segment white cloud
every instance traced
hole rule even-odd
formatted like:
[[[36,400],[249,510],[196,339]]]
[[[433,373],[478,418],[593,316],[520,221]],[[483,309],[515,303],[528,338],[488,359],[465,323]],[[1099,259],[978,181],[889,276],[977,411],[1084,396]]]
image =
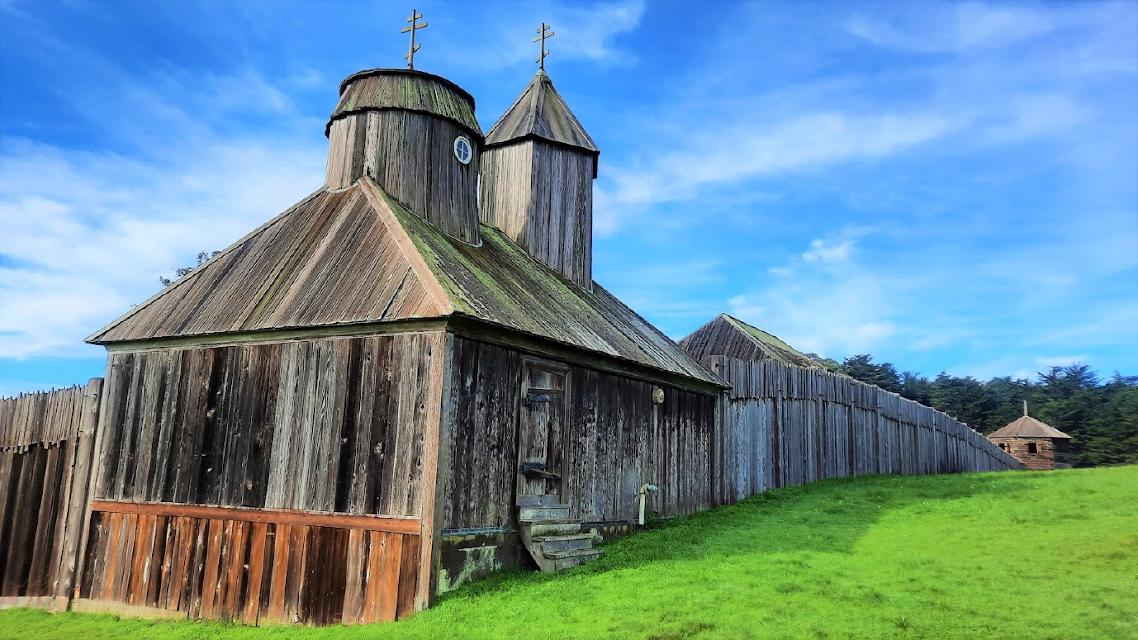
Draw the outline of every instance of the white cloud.
[[[832,356],[841,356],[870,351],[896,336],[899,330],[893,319],[896,297],[907,285],[901,281],[882,278],[852,260],[859,237],[869,234],[868,230],[849,228],[832,237],[812,240],[809,249],[782,266],[769,270],[759,285],[732,297],[727,302],[732,314],[775,334],[800,350]]]
[[[320,149],[290,143],[247,140],[196,145],[193,155],[173,164],[147,166],[111,153],[65,150],[20,139],[4,139],[0,151],[0,357],[60,356],[87,352],[81,340],[159,289],[158,276],[190,262],[199,250],[220,249],[319,186],[324,157]]]
[[[651,161],[630,166],[609,166],[596,193],[597,231],[603,235],[616,231],[642,207],[659,203],[694,198],[710,187],[786,172],[806,170],[842,162],[879,157],[901,152],[941,137],[959,126],[959,122],[929,114],[905,113],[878,115],[853,115],[834,112],[817,112],[778,122],[754,121],[741,112],[727,121],[741,124],[729,125],[726,132],[721,121],[705,121],[693,127],[682,148],[661,154]]]
[[[1026,94],[1013,97],[1009,102],[1007,113],[997,115],[997,121],[988,127],[988,135],[993,142],[1012,142],[1036,138],[1042,135],[1069,130],[1093,118],[1094,113],[1091,108],[1082,104],[1074,96],[1052,93],[1043,94]]]
[[[604,64],[626,65],[636,63],[636,58],[629,49],[618,46],[614,40],[638,27],[645,10],[645,0],[623,0],[618,2],[588,4],[557,2],[511,3],[500,5],[488,4],[487,28],[475,37],[457,40],[442,40],[431,45],[438,48],[442,56],[462,65],[482,70],[498,69],[522,63],[533,63],[537,56],[537,45],[529,42],[536,34],[536,26],[543,22],[550,24],[555,35],[547,47],[552,65],[558,61],[583,60]]]
[[[1037,358],[1036,362],[1039,366],[1047,368],[1056,367],[1064,367],[1081,363],[1086,363],[1089,358],[1086,354],[1080,355],[1061,355],[1041,357]]]
[[[853,247],[853,242],[847,239],[845,240],[829,241],[821,239],[816,239],[810,242],[810,248],[800,255],[805,262],[841,262],[847,260]]]
[[[1045,34],[1055,28],[1051,15],[1023,7],[969,3],[938,5],[922,4],[911,13],[894,16],[891,21],[862,17],[852,18],[846,25],[848,32],[877,46],[913,52],[958,52],[979,49],[1007,47],[1025,40]]]
[[[94,51],[57,37],[48,23],[28,15],[21,25],[38,36],[30,40],[52,79],[47,89],[58,89],[56,108],[69,109],[87,129],[88,139],[107,141],[102,146],[66,147],[10,136],[0,139],[0,358],[91,355],[81,340],[159,290],[158,277],[193,262],[198,251],[221,249],[321,185],[325,156],[318,123],[299,111],[287,93],[254,68],[238,64],[231,72],[194,71],[158,61],[140,71],[123,69]],[[262,127],[242,126],[241,120],[250,116],[266,118]]]

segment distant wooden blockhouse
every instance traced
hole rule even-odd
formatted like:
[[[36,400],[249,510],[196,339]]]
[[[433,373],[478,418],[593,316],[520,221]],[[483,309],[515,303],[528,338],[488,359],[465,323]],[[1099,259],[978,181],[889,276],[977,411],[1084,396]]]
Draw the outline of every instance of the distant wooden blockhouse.
[[[994,443],[1001,449],[1020,461],[1028,470],[1051,470],[1071,467],[1069,444],[1071,436],[1039,420],[1028,415],[1027,405],[1025,401],[1023,416],[988,435],[988,439]]]
[[[329,146],[326,185],[88,339],[109,351],[89,533],[79,589],[84,606],[149,607],[193,617],[259,622],[352,623],[395,619],[427,606],[437,594],[499,567],[529,564],[556,570],[596,557],[592,536],[634,523],[643,485],[658,485],[649,508],[667,517],[713,506],[713,441],[719,396],[726,384],[592,279],[592,188],[600,151],[542,71],[485,138],[476,119],[474,98],[447,79],[416,71],[378,69],[347,77],[326,130]]]

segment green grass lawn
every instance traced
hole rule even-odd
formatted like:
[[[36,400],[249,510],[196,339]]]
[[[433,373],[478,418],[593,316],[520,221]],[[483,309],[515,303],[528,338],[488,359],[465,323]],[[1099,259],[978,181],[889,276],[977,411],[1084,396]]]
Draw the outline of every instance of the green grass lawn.
[[[274,627],[262,629],[201,622],[152,622],[103,616],[19,610],[0,611],[0,638],[317,639],[426,638],[765,638],[769,637],[1080,638],[1138,638],[1138,466],[1041,473],[1014,472],[926,477],[879,477],[827,482],[772,492],[726,508],[673,521],[606,545],[605,559],[560,575],[504,574],[465,588],[408,621],[384,625],[321,628]]]

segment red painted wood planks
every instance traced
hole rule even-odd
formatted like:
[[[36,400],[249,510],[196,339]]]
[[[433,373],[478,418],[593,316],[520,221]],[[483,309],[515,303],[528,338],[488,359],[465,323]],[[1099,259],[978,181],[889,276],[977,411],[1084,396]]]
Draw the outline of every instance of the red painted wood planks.
[[[252,518],[229,519],[168,515],[169,504],[161,512],[95,511],[92,520],[92,544],[87,561],[90,576],[82,595],[88,598],[181,611],[191,618],[230,620],[251,624],[274,622],[316,624],[357,623],[399,619],[415,611],[421,546],[419,535],[359,528],[323,527],[287,522],[265,522]]]

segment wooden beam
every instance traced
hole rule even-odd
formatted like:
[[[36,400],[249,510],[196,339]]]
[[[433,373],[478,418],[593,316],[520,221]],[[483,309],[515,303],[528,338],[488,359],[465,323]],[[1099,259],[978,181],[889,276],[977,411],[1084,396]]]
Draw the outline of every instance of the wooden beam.
[[[190,347],[280,343],[334,337],[358,337],[407,333],[425,333],[445,330],[446,318],[437,318],[371,323],[362,323],[303,328],[288,328],[247,332],[150,339],[145,340],[111,343],[105,345],[108,352],[143,352]]]
[[[275,509],[260,509],[149,502],[130,502],[96,499],[91,502],[91,511],[111,513],[153,515],[225,520],[237,520],[249,522],[383,531],[404,534],[419,534],[421,529],[420,518],[370,516],[336,513]]]
[[[430,607],[437,593],[437,581],[441,555],[441,531],[444,519],[445,488],[451,468],[451,443],[454,424],[454,407],[451,401],[454,360],[454,334],[445,333],[442,357],[436,359],[432,367],[432,389],[437,389],[438,398],[433,396],[428,409],[433,412],[427,423],[427,432],[424,438],[422,498],[423,530],[421,536],[421,559],[416,598],[416,610]]]

